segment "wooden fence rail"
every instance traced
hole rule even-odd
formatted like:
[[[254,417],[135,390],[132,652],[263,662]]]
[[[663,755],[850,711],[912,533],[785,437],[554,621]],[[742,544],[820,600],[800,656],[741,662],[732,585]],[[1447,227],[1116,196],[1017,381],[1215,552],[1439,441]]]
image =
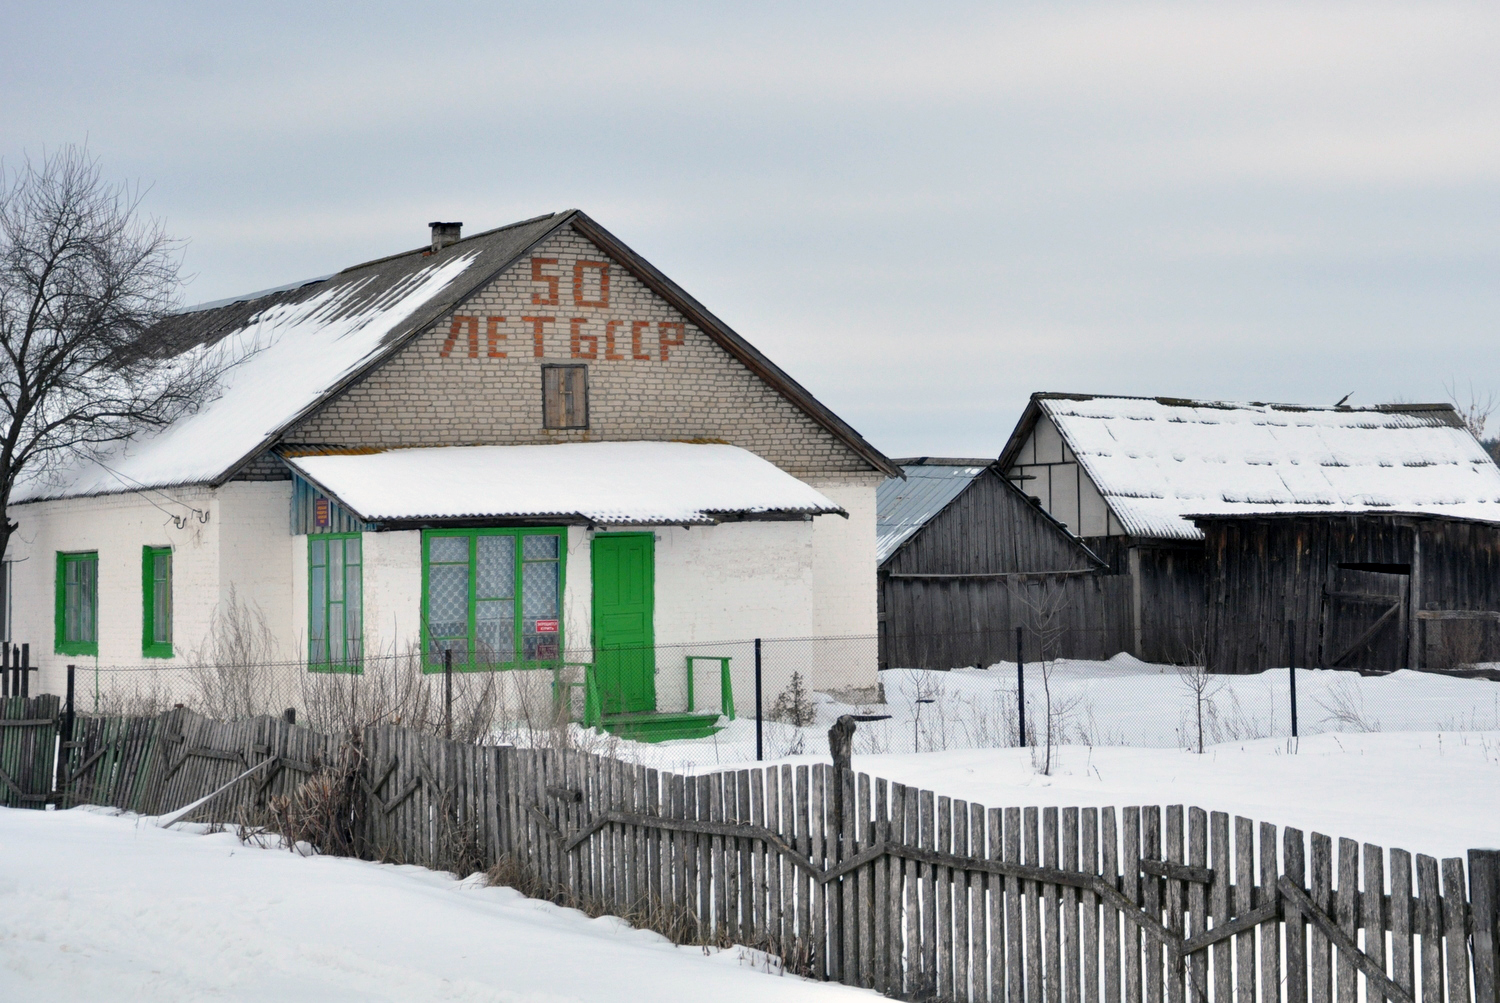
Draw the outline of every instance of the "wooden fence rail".
[[[463,745],[389,725],[367,729],[359,740],[360,844],[366,857],[449,869],[482,868],[504,860],[552,898],[635,917],[669,916],[689,925],[700,940],[758,946],[811,976],[869,987],[896,998],[1026,1003],[1498,1003],[1495,969],[1500,850],[1443,860],[1182,806],[1107,808],[992,808],[825,765],[783,765],[685,777],[574,750],[530,750]],[[254,770],[191,816],[232,821],[277,795],[291,794],[313,771],[347,753],[338,741],[270,717],[219,723],[180,709],[156,719],[82,718],[58,775],[60,798],[157,813],[179,808]]]

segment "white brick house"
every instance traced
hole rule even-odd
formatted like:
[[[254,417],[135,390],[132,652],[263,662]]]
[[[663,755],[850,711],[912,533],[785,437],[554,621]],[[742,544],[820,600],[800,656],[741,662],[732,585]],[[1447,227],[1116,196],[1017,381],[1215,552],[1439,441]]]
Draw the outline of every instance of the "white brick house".
[[[162,333],[190,350],[248,354],[227,376],[221,396],[171,427],[111,455],[20,486],[11,509],[12,639],[30,642],[43,688],[57,690],[62,665],[181,663],[206,649],[215,616],[234,599],[265,616],[278,658],[353,669],[366,652],[448,648],[465,667],[538,668],[572,653],[640,645],[703,644],[746,638],[875,634],[875,486],[898,470],[856,432],[666,277],[580,211],[536,218],[459,240],[456,224],[433,224],[433,245],[349,268],[324,279],[189,311],[169,320]],[[625,682],[620,710],[652,710],[652,680]],[[648,675],[666,668],[645,664],[618,671]]]

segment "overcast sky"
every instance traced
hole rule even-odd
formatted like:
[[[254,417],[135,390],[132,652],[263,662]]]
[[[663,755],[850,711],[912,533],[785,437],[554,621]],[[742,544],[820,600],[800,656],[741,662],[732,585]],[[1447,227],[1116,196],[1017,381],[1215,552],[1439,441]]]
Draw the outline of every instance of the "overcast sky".
[[[564,208],[583,208],[682,285],[891,455],[995,455],[1032,390],[1056,390],[1320,403],[1432,400],[1500,391],[1500,6],[1490,3],[1054,3],[450,4],[230,5],[141,1],[135,4],[7,3],[0,45],[0,156],[7,162],[85,138],[110,176],[150,184],[146,207],[186,241],[187,301],[206,301],[317,275],[425,242],[430,219],[462,220],[469,232]]]

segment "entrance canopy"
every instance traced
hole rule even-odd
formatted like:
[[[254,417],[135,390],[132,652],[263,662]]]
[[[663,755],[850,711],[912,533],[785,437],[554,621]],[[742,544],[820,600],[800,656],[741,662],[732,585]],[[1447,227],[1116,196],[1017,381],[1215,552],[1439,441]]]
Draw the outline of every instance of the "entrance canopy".
[[[683,525],[847,513],[821,493],[753,453],[731,445],[664,442],[601,442],[546,445],[434,447],[340,453],[332,450],[283,458],[298,474],[368,523],[401,523],[490,519],[541,519],[609,525]]]

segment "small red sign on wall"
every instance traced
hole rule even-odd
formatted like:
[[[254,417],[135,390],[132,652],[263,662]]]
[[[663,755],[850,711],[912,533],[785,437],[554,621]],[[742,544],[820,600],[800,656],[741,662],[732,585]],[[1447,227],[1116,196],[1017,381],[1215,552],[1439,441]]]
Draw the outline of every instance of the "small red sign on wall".
[[[549,619],[545,620],[537,620],[535,627],[536,633],[557,633],[559,630],[559,621],[555,619]]]
[[[328,498],[320,497],[315,500],[315,525],[321,528],[325,528],[329,525],[330,519],[330,504]]]

